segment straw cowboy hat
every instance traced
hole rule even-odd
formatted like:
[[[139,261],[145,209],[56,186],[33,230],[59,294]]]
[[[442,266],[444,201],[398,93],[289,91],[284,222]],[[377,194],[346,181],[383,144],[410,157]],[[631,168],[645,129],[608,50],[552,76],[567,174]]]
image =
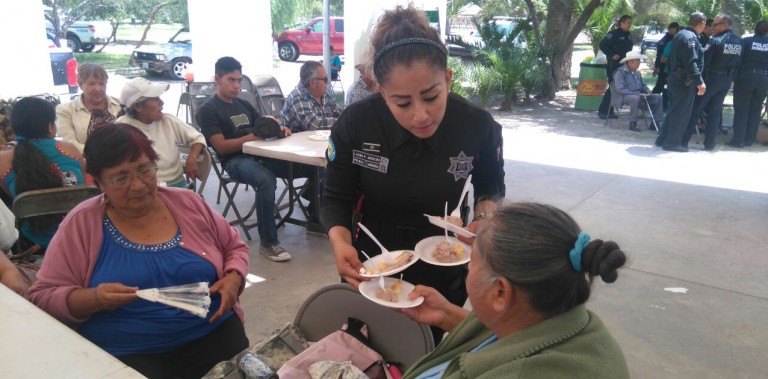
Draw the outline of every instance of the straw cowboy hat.
[[[641,54],[634,51],[630,51],[620,62],[620,64],[624,64],[626,62],[630,60],[634,60],[636,59],[641,60],[646,58],[646,56]]]

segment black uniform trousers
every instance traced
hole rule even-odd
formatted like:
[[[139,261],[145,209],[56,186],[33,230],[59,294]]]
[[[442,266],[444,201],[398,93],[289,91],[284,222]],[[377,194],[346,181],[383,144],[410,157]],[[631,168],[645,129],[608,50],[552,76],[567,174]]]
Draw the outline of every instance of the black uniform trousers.
[[[598,111],[598,115],[608,115],[610,106],[611,98],[610,89],[610,85],[613,81],[613,75],[616,69],[622,66],[616,62],[608,61],[606,71],[607,76],[608,86],[606,91],[599,106]]]
[[[681,140],[691,116],[691,112],[698,87],[692,83],[687,86],[683,83],[684,79],[679,78],[672,73],[669,78],[667,89],[669,93],[670,101],[669,111],[666,115],[662,127],[661,132],[656,141],[656,146],[669,147],[676,147],[681,145]]]
[[[659,71],[655,85],[651,92],[658,94],[662,94],[663,104],[663,108],[666,113],[669,107],[669,99],[668,92],[665,87],[667,83],[668,78],[668,74],[664,72],[665,65],[659,65]]]
[[[735,112],[731,144],[738,145],[751,146],[755,141],[759,125],[764,102],[768,93],[768,76],[748,76],[739,78],[734,85],[734,110]]]
[[[702,112],[707,116],[704,145],[705,149],[712,149],[715,145],[715,137],[720,127],[722,119],[722,108],[723,102],[729,91],[732,81],[732,76],[725,74],[709,72],[705,81],[706,87],[705,95],[700,96],[696,96],[687,126],[681,141],[682,146],[687,147],[688,143],[694,132],[700,119]]]

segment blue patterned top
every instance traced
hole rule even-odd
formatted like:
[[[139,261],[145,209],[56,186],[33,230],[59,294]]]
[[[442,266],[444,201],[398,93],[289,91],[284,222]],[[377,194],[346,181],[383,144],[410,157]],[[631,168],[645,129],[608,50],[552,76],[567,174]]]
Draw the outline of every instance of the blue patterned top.
[[[97,312],[77,328],[78,333],[114,356],[141,353],[157,353],[172,350],[182,345],[202,337],[214,330],[225,320],[235,313],[231,311],[211,325],[208,320],[220,308],[221,296],[212,293],[208,317],[201,318],[188,312],[162,304],[140,299],[111,311]],[[103,243],[89,285],[92,289],[103,283],[120,283],[142,289],[159,288],[205,281],[212,285],[218,280],[215,268],[207,261],[183,247],[181,230],[168,242],[149,245],[132,242],[119,232],[109,218],[105,216],[103,224]]]

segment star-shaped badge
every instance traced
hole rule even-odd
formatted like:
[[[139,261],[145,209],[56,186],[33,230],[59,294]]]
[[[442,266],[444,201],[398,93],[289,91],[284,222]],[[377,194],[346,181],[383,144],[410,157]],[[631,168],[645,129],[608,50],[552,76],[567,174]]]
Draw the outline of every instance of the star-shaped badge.
[[[457,157],[449,157],[451,163],[450,168],[446,171],[454,175],[455,181],[457,181],[462,178],[467,179],[469,174],[473,168],[472,163],[474,156],[466,156],[462,150]]]

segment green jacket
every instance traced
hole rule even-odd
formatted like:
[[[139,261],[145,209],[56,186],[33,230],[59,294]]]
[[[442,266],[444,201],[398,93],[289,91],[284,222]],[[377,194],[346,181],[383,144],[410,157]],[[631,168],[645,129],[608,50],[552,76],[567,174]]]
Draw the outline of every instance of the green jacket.
[[[469,352],[494,334],[476,318],[474,313],[456,327],[434,351],[417,361],[404,375],[404,379],[411,379],[428,369],[446,361],[451,360],[442,378],[458,379],[495,378],[609,378],[614,379],[629,378],[626,362],[621,349],[597,315],[582,305],[526,329],[509,335],[476,352]]]

